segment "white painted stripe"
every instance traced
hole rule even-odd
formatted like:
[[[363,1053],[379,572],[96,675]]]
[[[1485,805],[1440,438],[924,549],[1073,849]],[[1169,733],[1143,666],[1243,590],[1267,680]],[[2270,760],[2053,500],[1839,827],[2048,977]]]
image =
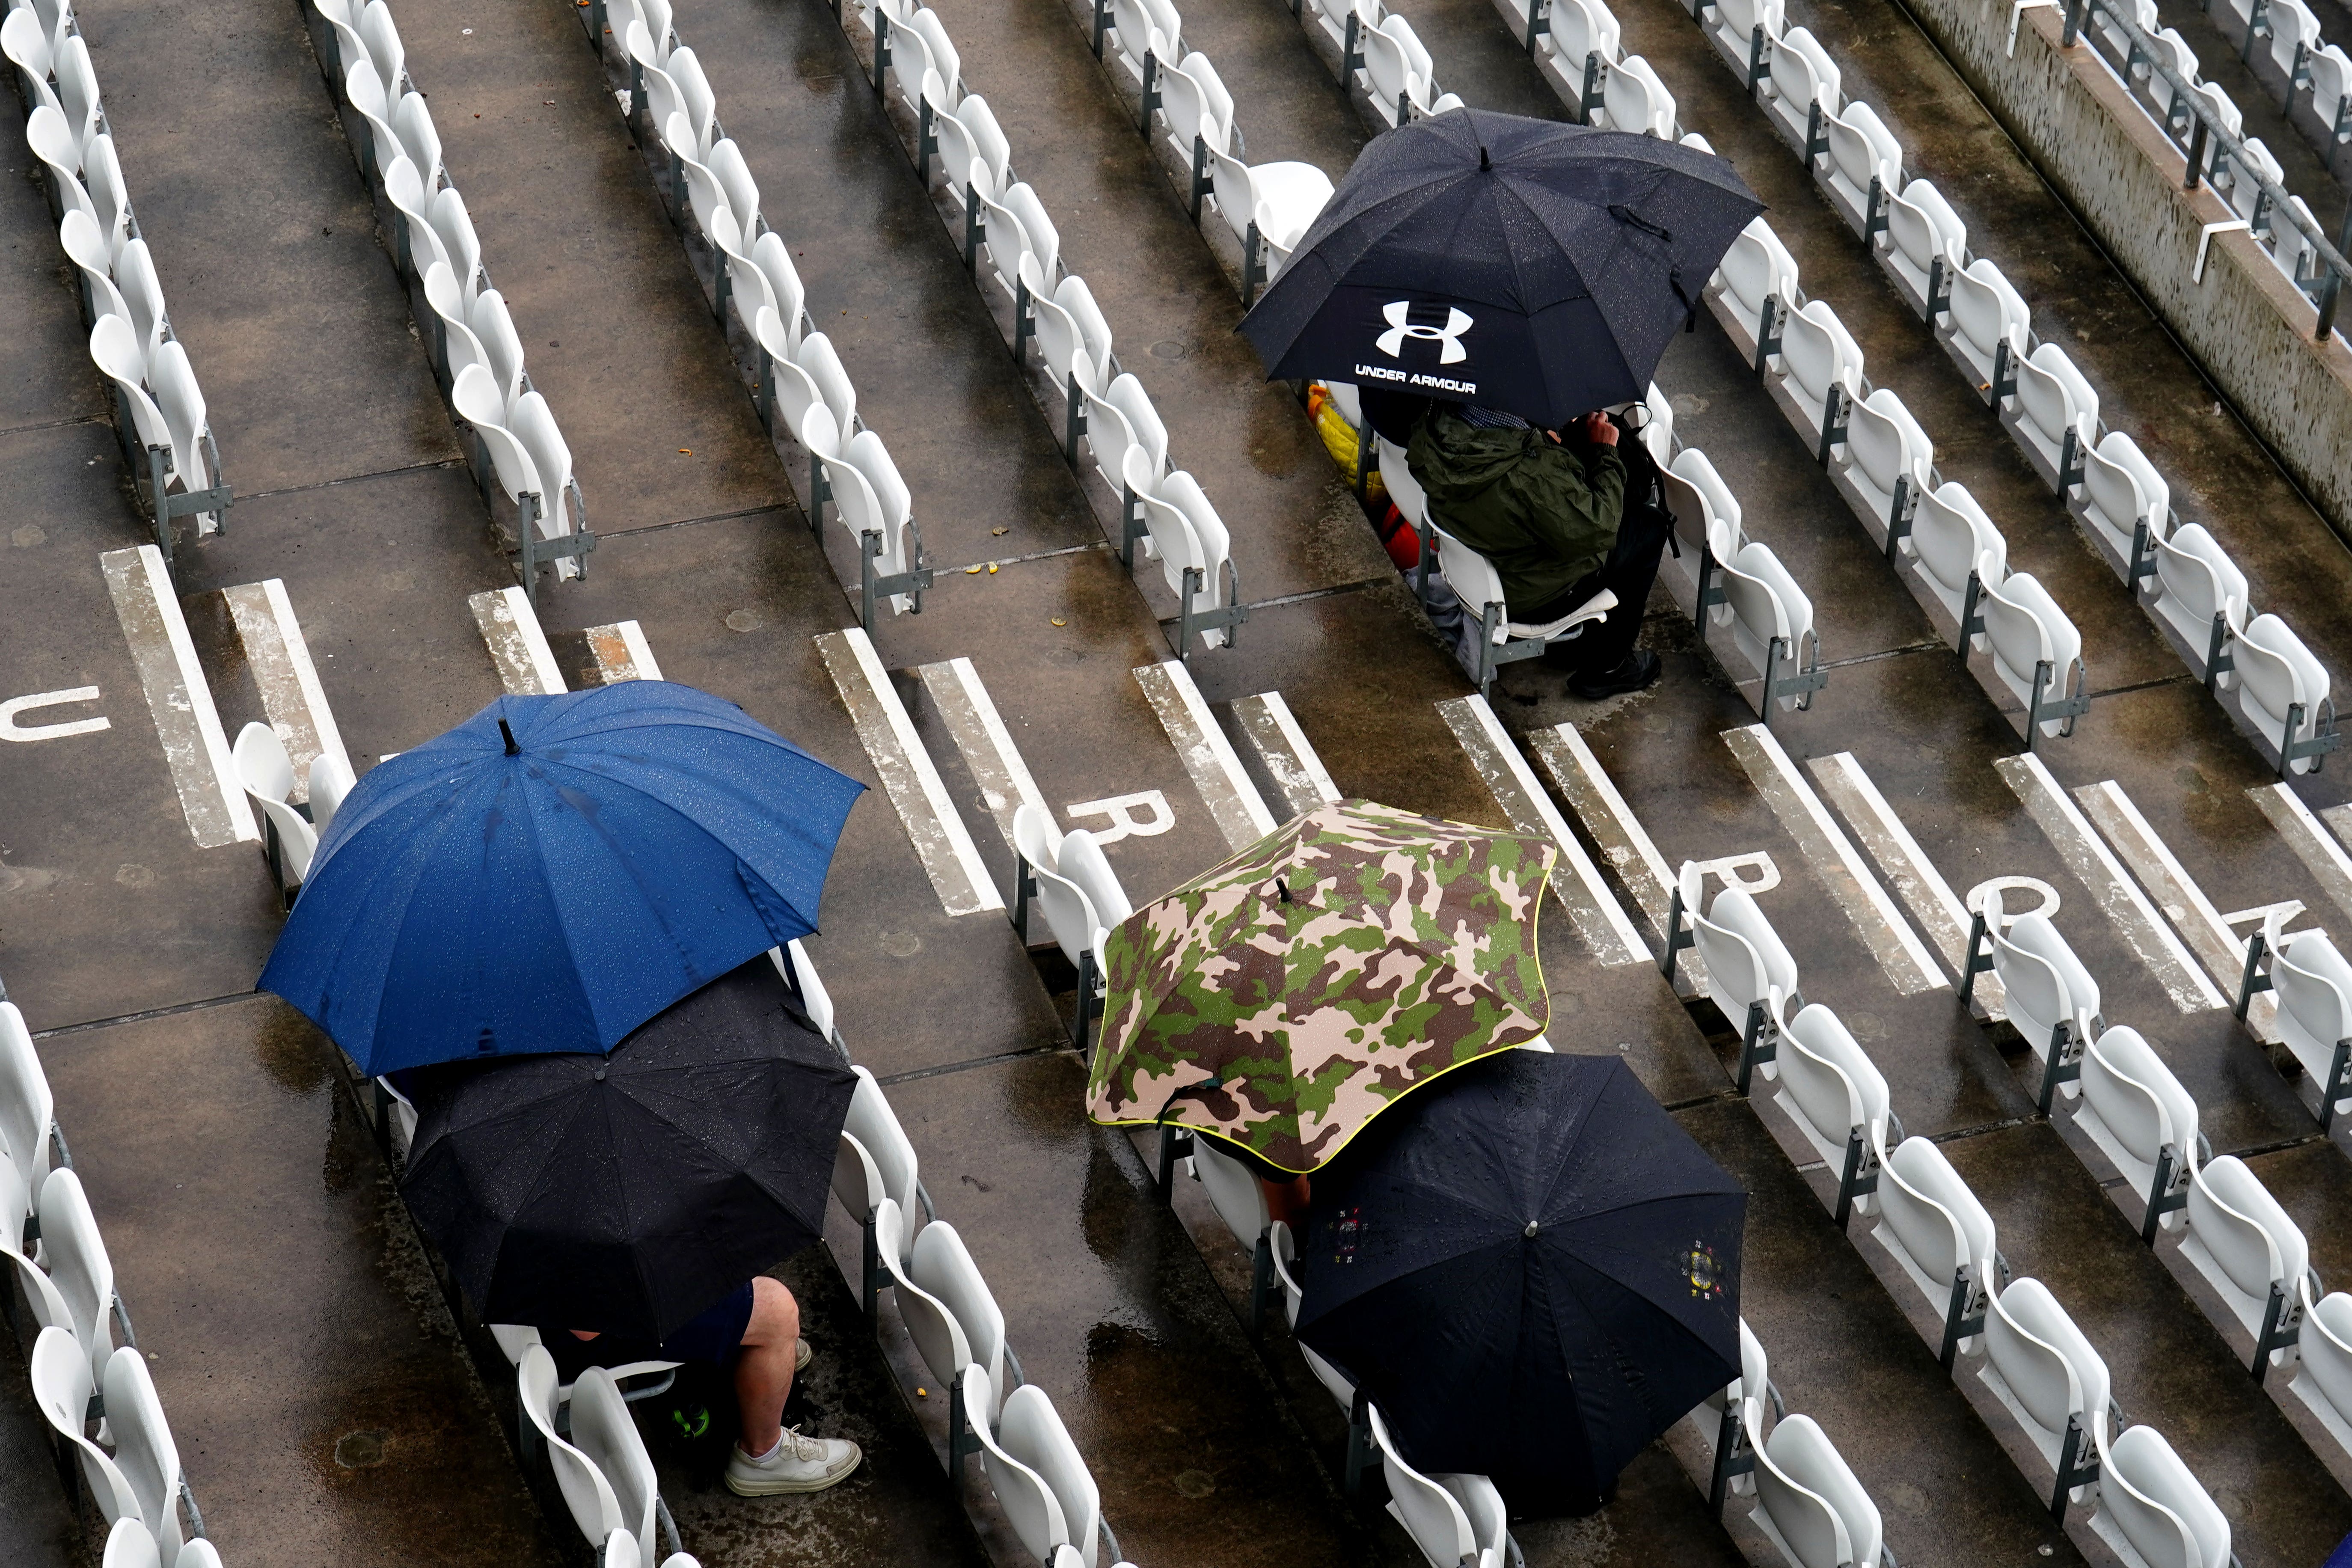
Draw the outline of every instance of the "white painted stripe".
[[[505,690],[513,695],[561,693],[568,689],[526,594],[519,585],[499,590],[477,593],[469,597],[469,605]]]
[[[1003,900],[919,739],[911,720],[862,627],[818,635],[815,641],[856,731],[948,914],[955,916],[1004,909]]]
[[[1475,695],[1438,702],[1437,709],[1519,834],[1549,839],[1558,847],[1570,876],[1554,875],[1550,885],[1592,953],[1605,967],[1651,961],[1654,957],[1585,851],[1484,699]]]
[[[1014,846],[1013,816],[1022,805],[1034,805],[1045,813],[1049,825],[1055,820],[990,695],[968,657],[924,666],[918,671],[942,717],[1008,847]]]
[[[306,642],[281,580],[274,578],[257,584],[238,584],[223,592],[269,721],[287,749],[295,781],[290,797],[297,805],[307,801],[310,764],[320,754],[331,756],[348,774],[352,770]]]
[[[2246,949],[2220,912],[2116,780],[2075,788],[2073,795],[2202,963],[2222,995],[2233,998],[2242,973]],[[2276,1040],[2275,999],[2265,993],[2254,997],[2246,1019],[2259,1038]]]
[[[1279,690],[1237,699],[1231,707],[1243,737],[1274,781],[1291,816],[1299,816],[1343,797],[1301,730]]]
[[[1996,759],[1994,766],[2051,841],[2070,871],[2087,889],[2126,943],[2147,967],[2183,1014],[2229,1005],[2229,998],[2219,993],[2179,941],[2037,756],[2031,753]]]
[[[251,805],[236,774],[230,749],[195,652],[167,567],[156,547],[144,545],[101,554],[100,564],[147,700],[185,819],[197,847],[206,848],[261,839]]]
[[[1971,915],[1851,752],[1810,759],[1807,765],[1831,802],[1836,805],[1916,924],[1939,949],[1953,973],[1963,975]],[[1994,1021],[2005,1017],[2005,993],[1997,975],[1988,970],[1979,975],[1972,994],[1984,1016]]]
[[[1721,735],[1781,824],[1799,846],[1805,864],[1840,906],[1899,994],[1909,994],[1949,984],[1942,969],[1770,731],[1760,723],[1724,731]]]
[[[1217,826],[1234,849],[1244,848],[1272,832],[1277,823],[1245,772],[1229,740],[1219,727],[1184,665],[1173,659],[1133,670]]]
[[[1675,884],[1674,874],[1585,740],[1572,723],[1532,731],[1528,743],[1604,858],[1612,866],[1661,948],[1664,943]],[[1709,994],[1704,970],[1693,951],[1687,950],[1677,958],[1677,983],[1683,994],[1695,997]]]
[[[632,679],[660,679],[664,678],[637,622],[634,619],[610,625],[586,628],[584,634],[603,682],[607,685]]]
[[[2287,784],[2275,783],[2248,789],[2249,795],[2297,855],[2315,880],[2340,909],[2352,915],[2352,857],[2329,835]]]

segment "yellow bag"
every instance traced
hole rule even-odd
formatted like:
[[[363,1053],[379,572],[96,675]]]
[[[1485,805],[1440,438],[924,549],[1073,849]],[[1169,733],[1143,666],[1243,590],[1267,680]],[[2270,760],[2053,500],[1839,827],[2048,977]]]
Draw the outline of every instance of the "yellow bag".
[[[1358,482],[1358,435],[1333,403],[1327,389],[1318,383],[1309,387],[1308,410],[1325,447],[1352,489]],[[1376,471],[1371,477],[1367,495],[1376,500],[1385,500],[1386,491],[1381,477]]]

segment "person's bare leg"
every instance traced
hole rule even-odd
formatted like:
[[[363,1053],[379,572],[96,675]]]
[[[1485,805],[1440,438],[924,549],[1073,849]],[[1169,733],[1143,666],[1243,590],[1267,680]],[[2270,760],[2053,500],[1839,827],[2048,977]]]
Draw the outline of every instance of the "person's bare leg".
[[[1282,1184],[1260,1178],[1270,1218],[1285,1222],[1296,1235],[1304,1229],[1311,1194],[1311,1178],[1302,1175]]]
[[[782,1434],[781,1416],[793,1384],[800,1323],[797,1304],[788,1288],[771,1277],[760,1276],[753,1280],[753,1306],[735,1368],[734,1380],[740,1410],[741,1436],[740,1446],[747,1455],[756,1458],[774,1449]]]

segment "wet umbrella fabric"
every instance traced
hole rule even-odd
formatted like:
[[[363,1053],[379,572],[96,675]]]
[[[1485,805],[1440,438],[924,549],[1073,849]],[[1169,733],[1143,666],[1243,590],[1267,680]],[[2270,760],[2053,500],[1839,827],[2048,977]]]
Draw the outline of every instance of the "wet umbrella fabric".
[[[1107,938],[1105,1027],[1088,1077],[1089,1115],[1111,1126],[1166,1120],[1225,1139],[1284,1170],[1313,1171],[1406,1092],[1464,1063],[1539,1037],[1549,1015],[1536,945],[1536,919],[1558,852],[1549,843],[1348,800],[1307,814],[1126,921]]]
[[[503,698],[446,733],[363,774],[336,814],[259,983],[312,1018],[369,1074],[474,1057],[605,1049],[672,1002],[771,947],[812,931],[831,857],[847,813],[864,786],[809,755],[724,700],[673,682],[629,681],[572,694]]]
[[[856,1079],[797,1007],[765,954],[660,1014],[607,1055],[547,1055],[429,1069],[416,1076],[417,1126],[401,1187],[414,1215],[447,1260],[484,1321],[572,1327],[656,1341],[821,1235],[836,1149]]]
[[[1316,1184],[1312,1216],[1300,1249],[1302,1300],[1297,1338],[1347,1373],[1378,1405],[1406,1460],[1422,1471],[1490,1474],[1519,1510],[1588,1511],[1634,1455],[1738,1371],[1739,1269],[1746,1194],[1660,1107],[1622,1060],[1517,1050],[1470,1068],[1416,1095]]]
[[[1378,136],[1360,154],[1276,280],[1239,326],[1276,379],[1318,378],[1496,407],[1555,428],[1585,411],[1642,398],[1674,333],[1683,328],[1731,241],[1763,207],[1726,159],[1655,137],[1460,109]]]

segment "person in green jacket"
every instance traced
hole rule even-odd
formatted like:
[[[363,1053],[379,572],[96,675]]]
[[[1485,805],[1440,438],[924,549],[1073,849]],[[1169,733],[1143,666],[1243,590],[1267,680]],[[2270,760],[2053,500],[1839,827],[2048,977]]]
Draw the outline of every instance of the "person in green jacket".
[[[1606,587],[1617,593],[1617,606],[1558,651],[1573,661],[1569,691],[1589,700],[1640,689],[1654,681],[1661,668],[1657,655],[1633,646],[1666,541],[1665,526],[1622,527],[1627,469],[1616,447],[1619,428],[1605,413],[1590,413],[1558,433],[1536,428],[1517,416],[1469,405],[1433,403],[1414,425],[1407,453],[1412,476],[1426,493],[1430,517],[1449,534],[1485,556],[1497,571],[1512,622],[1538,626],[1559,619]]]

